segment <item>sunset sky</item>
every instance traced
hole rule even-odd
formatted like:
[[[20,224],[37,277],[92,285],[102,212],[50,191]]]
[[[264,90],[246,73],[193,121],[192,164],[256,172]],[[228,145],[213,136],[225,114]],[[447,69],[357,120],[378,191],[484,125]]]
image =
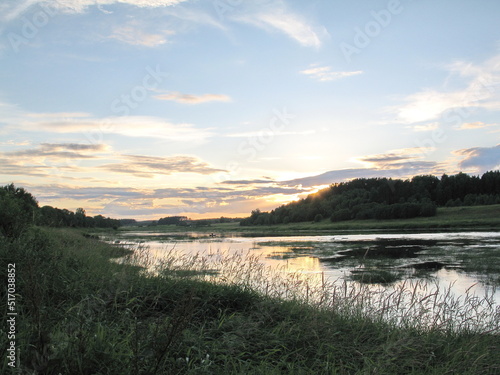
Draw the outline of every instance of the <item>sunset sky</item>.
[[[40,204],[74,210],[81,206],[90,214],[124,218],[151,219],[180,214],[193,218],[247,216],[252,209],[269,210],[333,183],[359,177],[407,178],[415,175],[465,172],[476,174],[500,168],[500,2],[496,0],[369,0],[1,0],[0,11],[0,185],[14,183],[35,194]]]

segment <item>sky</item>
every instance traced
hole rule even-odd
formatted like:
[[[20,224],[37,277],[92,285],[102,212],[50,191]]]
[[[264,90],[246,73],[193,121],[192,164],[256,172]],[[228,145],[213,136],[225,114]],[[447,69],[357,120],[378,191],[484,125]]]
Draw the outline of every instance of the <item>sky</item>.
[[[252,209],[270,210],[335,183],[363,177],[411,178],[416,175],[467,173],[475,175],[500,168],[500,2],[496,0],[301,0],[1,0],[0,13],[0,185],[12,183],[35,194],[40,204],[73,210],[82,206],[88,214],[144,220],[179,215],[194,218],[248,216]]]

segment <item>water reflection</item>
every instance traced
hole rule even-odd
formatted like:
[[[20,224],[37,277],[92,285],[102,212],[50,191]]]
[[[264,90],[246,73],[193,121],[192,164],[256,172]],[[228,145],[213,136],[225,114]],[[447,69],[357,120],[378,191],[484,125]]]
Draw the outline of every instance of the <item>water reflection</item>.
[[[494,289],[500,282],[500,232],[437,233],[415,234],[367,234],[332,236],[243,237],[236,234],[214,237],[197,233],[157,233],[129,232],[122,235],[121,240],[129,243],[144,242],[149,248],[149,253],[158,260],[173,256],[184,259],[198,255],[204,268],[219,271],[218,275],[210,274],[207,278],[231,278],[230,273],[237,269],[241,274],[237,276],[265,291],[270,290],[269,282],[283,283],[263,269],[272,269],[289,279],[287,294],[305,295],[309,299],[313,291],[328,284],[335,288],[341,285],[345,294],[349,291],[364,288],[380,298],[384,306],[389,295],[401,295],[397,302],[399,312],[405,311],[401,304],[403,300],[411,307],[418,298],[423,299],[430,293],[434,296],[434,303],[444,295],[463,300],[471,297],[485,298],[500,305],[500,290]],[[237,262],[248,262],[248,270],[244,270]],[[317,298],[325,299],[320,291]],[[253,277],[257,281],[249,281]]]

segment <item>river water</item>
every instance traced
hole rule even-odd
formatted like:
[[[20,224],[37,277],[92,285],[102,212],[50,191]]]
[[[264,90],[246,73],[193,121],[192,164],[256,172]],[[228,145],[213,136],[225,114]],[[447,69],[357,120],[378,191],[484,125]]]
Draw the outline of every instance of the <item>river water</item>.
[[[428,321],[446,322],[450,314],[457,314],[459,318],[470,322],[475,315],[477,322],[491,320],[485,329],[497,329],[500,310],[500,266],[500,232],[373,234],[324,235],[304,236],[259,236],[245,237],[241,233],[221,234],[134,232],[120,232],[119,243],[143,245],[155,265],[177,257],[178,262],[169,262],[171,268],[174,263],[177,268],[188,267],[211,272],[199,272],[208,281],[227,280],[246,283],[267,294],[274,292],[278,297],[300,296],[316,303],[320,301],[332,305],[340,297],[358,298],[354,305],[362,304],[364,309],[373,310],[403,319],[413,314]],[[436,320],[435,311],[442,315]],[[332,291],[332,297],[326,297]]]

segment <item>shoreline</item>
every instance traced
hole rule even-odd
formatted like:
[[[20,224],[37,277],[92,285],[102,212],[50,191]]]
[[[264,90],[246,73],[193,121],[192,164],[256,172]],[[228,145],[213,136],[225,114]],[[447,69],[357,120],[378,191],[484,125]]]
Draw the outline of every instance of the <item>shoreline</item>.
[[[349,232],[350,234],[361,233],[397,233],[412,232],[431,233],[440,231],[447,232],[474,231],[500,231],[500,205],[493,205],[489,206],[451,207],[440,207],[436,216],[427,218],[416,218],[400,220],[353,220],[333,223],[328,219],[317,222],[301,222],[284,224],[245,226],[241,226],[237,223],[219,223],[206,226],[185,226],[167,225],[145,226],[125,226],[120,228],[119,232],[135,231],[142,232],[163,232],[184,233],[188,232],[203,233],[240,233],[244,235],[254,234],[271,235],[318,234],[316,235],[343,233]]]

